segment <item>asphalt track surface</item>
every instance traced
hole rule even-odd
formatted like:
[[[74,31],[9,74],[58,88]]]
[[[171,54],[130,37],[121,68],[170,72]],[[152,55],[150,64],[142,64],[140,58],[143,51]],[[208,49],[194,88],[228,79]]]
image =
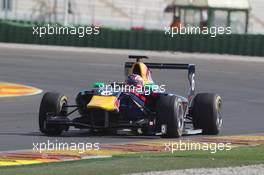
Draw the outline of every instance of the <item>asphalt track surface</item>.
[[[123,63],[128,60],[126,55],[134,52],[104,50],[61,48],[47,47],[45,50],[40,47],[27,46],[19,47],[1,44],[0,49],[0,81],[29,85],[48,91],[53,91],[62,92],[70,97],[70,102],[74,103],[74,99],[79,90],[89,89],[92,83],[98,81],[103,81],[107,82],[124,80]],[[231,56],[221,56],[220,59],[214,59],[215,55],[200,56],[196,54],[172,54],[166,53],[156,54],[148,53],[152,58],[147,62],[195,63],[197,66],[197,92],[214,92],[221,95],[224,103],[223,110],[224,123],[221,135],[230,135],[260,133],[264,131],[264,63],[261,59],[247,58],[234,57],[237,59],[231,59]],[[60,137],[47,137],[42,135],[38,130],[38,114],[39,104],[43,94],[33,96],[9,98],[0,98],[0,150],[33,149],[32,143],[52,141],[67,142],[92,142],[107,143],[126,142],[150,139],[156,139],[160,137],[115,136],[92,136],[85,132],[80,132],[75,130],[64,134]],[[188,87],[187,78],[187,72],[183,71],[171,71],[159,70],[153,72],[153,79],[158,83],[166,84],[167,91],[174,92],[178,94],[185,95]],[[248,59],[252,59],[252,61],[244,61]]]

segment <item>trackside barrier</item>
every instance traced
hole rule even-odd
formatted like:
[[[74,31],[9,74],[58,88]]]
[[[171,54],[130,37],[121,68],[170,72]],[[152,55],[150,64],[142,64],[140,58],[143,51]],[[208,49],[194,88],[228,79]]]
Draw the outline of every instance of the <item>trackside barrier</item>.
[[[124,30],[118,29],[100,28],[100,35],[87,35],[81,38],[77,35],[47,35],[40,37],[36,35],[33,35],[33,26],[44,26],[47,24],[39,24],[21,21],[6,21],[0,20],[0,42],[15,43],[25,43],[32,44],[51,45],[72,46],[87,47],[110,48],[147,50],[168,51],[176,51],[194,53],[192,52],[207,53],[228,54],[237,55],[260,56],[264,56],[264,35],[250,35],[252,34],[244,35],[237,34],[227,35],[219,35],[213,38],[208,35],[176,35],[173,37],[166,35],[163,31],[151,30]]]

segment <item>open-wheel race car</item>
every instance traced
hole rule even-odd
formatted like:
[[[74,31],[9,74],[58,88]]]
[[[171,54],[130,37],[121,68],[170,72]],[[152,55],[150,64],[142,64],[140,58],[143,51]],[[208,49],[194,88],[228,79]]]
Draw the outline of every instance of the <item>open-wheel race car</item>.
[[[105,84],[100,82],[94,83],[93,88],[90,90],[80,92],[77,96],[75,105],[69,105],[67,97],[59,93],[49,92],[45,93],[40,104],[39,117],[39,125],[40,131],[46,135],[60,135],[64,131],[68,131],[70,126],[81,129],[85,128],[89,129],[92,133],[97,132],[117,134],[121,132],[122,130],[133,134],[146,135],[159,135],[163,137],[175,138],[187,134],[219,134],[222,123],[221,109],[222,101],[219,95],[211,93],[202,93],[195,95],[195,64],[178,64],[156,63],[144,63],[140,60],[147,56],[137,56],[133,55],[128,57],[137,61],[133,62],[125,62],[125,73],[127,78],[125,82]],[[187,97],[165,92],[163,88],[155,84],[152,78],[150,69],[179,69],[188,71],[189,88]],[[70,120],[69,116],[78,111],[78,117]]]

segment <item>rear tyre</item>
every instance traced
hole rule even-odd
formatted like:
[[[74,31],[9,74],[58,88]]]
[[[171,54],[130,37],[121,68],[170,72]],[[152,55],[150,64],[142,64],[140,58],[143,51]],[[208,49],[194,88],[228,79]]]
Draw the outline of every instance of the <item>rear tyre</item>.
[[[56,135],[61,135],[61,134],[66,128],[66,127],[59,125],[48,125],[47,122],[47,118],[50,117],[61,116],[65,116],[66,118],[67,113],[67,109],[63,107],[66,105],[67,105],[67,97],[63,95],[58,93],[48,92],[49,93],[45,93],[43,97],[40,105],[39,114],[39,128],[41,132],[47,135],[55,136]]]
[[[220,132],[222,124],[222,118],[221,113],[222,101],[220,96],[216,94],[206,93],[200,93],[202,94],[197,94],[194,99],[192,108],[191,113],[191,114],[193,121],[194,128],[203,130],[203,134],[213,135],[217,135]]]
[[[181,137],[183,132],[184,126],[184,112],[182,103],[180,99],[175,96],[161,96],[158,101],[157,108],[158,109],[157,114],[159,122],[161,126],[164,125],[166,126],[166,134],[162,135],[162,137],[169,138],[176,138]]]

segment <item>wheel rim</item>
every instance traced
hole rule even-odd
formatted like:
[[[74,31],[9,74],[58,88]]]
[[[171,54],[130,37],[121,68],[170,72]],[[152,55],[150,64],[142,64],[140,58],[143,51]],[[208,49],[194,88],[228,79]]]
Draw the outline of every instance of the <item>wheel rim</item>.
[[[216,99],[216,112],[217,114],[216,125],[218,128],[219,130],[221,128],[222,124],[222,117],[221,113],[222,103],[221,98],[219,95]]]
[[[47,129],[47,125],[46,120],[47,119],[43,120],[43,130],[46,130]]]
[[[182,106],[179,102],[177,113],[177,121],[178,129],[177,129],[180,136],[182,133],[184,124],[184,120]]]
[[[61,116],[67,115],[67,111],[68,113],[67,108],[64,107],[67,105],[67,97],[65,96],[63,97],[62,98],[60,102],[60,110],[61,108],[60,113]]]

